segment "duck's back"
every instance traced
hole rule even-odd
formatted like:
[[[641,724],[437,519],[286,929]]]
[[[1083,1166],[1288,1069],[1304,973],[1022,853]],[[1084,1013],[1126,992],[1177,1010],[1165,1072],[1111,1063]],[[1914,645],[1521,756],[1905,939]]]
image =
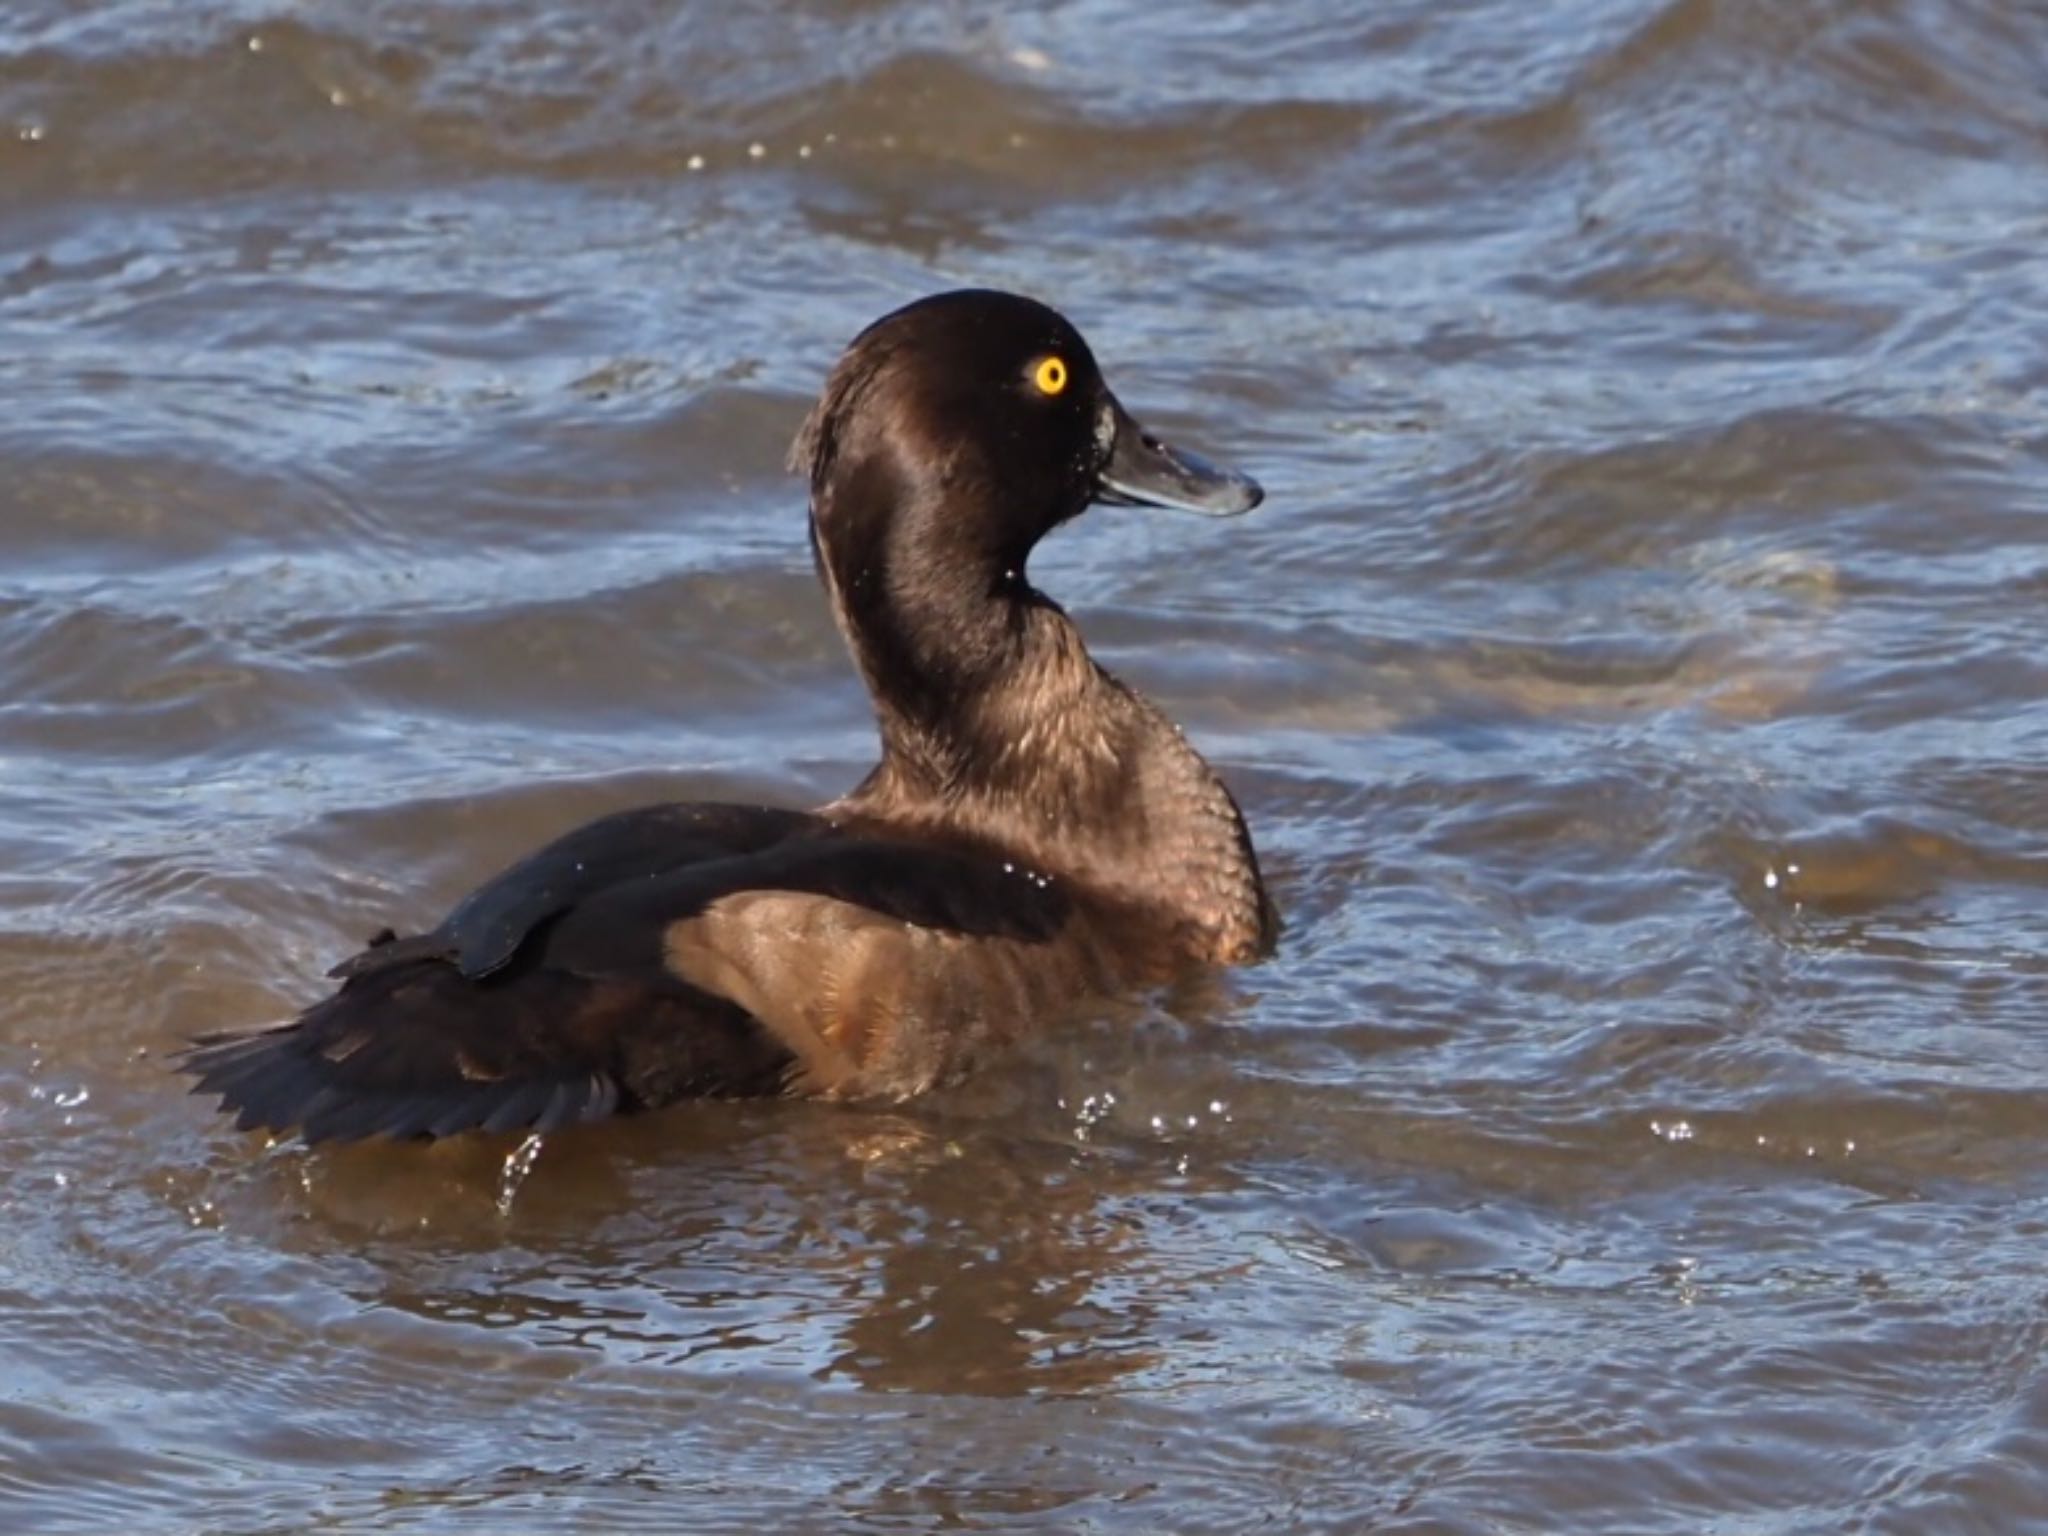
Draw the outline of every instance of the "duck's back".
[[[479,888],[427,934],[382,938],[334,970],[341,988],[280,1029],[204,1041],[186,1060],[201,1090],[221,1094],[243,1129],[301,1130],[308,1140],[542,1129],[689,1098],[791,1093],[836,1097],[903,1097],[956,1075],[988,1047],[1089,992],[1125,984],[1149,967],[1140,920],[987,848],[904,836],[891,828],[760,806],[666,805],[605,818],[560,838]]]

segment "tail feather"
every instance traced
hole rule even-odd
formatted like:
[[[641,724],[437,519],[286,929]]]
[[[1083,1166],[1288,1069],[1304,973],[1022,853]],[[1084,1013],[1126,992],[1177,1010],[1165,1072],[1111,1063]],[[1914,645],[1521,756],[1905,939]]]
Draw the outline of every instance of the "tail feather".
[[[611,987],[565,973],[538,970],[510,980],[474,981],[440,960],[422,959],[364,972],[290,1022],[253,1032],[204,1035],[174,1059],[176,1067],[196,1079],[192,1092],[217,1097],[241,1130],[300,1135],[308,1144],[336,1141],[435,1138],[470,1132],[548,1131],[683,1097],[780,1091],[790,1055],[736,1006],[698,991]]]
[[[546,1025],[559,1018],[565,988],[542,988],[545,995],[491,996],[440,962],[417,961],[364,975],[286,1024],[255,1031],[201,1036],[174,1061],[196,1080],[192,1092],[218,1097],[240,1130],[299,1134],[309,1144],[372,1138],[409,1139],[479,1130],[498,1132],[554,1128],[613,1113],[622,1103],[619,1088],[602,1066],[572,1053]]]
[[[619,1109],[621,1097],[618,1085],[602,1073],[487,1083],[447,1083],[425,1088],[383,1090],[347,1085],[323,1070],[324,1060],[306,1038],[299,1022],[251,1034],[203,1036],[173,1060],[176,1068],[194,1077],[191,1093],[216,1097],[235,1117],[236,1129],[283,1135],[296,1130],[307,1144],[380,1138],[400,1140],[450,1136],[475,1129],[487,1132],[548,1131],[609,1116]]]

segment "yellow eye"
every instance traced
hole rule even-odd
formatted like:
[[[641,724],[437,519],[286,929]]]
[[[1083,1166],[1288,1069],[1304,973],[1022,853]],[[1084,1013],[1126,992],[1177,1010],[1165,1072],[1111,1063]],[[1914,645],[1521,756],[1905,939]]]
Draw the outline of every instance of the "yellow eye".
[[[1067,367],[1063,360],[1056,356],[1048,356],[1038,363],[1033,376],[1035,386],[1046,396],[1056,396],[1062,393],[1067,385],[1069,376]]]

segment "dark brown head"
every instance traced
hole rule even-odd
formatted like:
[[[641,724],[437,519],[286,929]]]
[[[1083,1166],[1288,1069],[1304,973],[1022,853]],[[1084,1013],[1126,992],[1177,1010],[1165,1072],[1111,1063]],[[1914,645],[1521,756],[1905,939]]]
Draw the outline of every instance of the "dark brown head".
[[[1230,516],[1256,507],[1263,494],[1253,481],[1166,446],[1134,422],[1105,384],[1087,343],[1063,316],[1032,300],[996,291],[964,290],[928,297],[886,316],[861,333],[838,364],[792,450],[792,468],[810,480],[813,544],[823,578],[887,723],[891,709],[927,724],[973,690],[995,685],[1027,635],[1030,612],[1051,607],[1025,580],[1026,560],[1039,539],[1095,502],[1173,507]]]

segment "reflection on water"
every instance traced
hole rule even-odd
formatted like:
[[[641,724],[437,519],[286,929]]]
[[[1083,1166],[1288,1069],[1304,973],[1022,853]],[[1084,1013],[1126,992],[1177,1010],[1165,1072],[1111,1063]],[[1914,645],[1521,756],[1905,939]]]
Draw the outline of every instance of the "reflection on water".
[[[2040,17],[1978,0],[1832,5],[1576,0],[1572,7],[1072,4],[994,20],[926,0],[819,0],[701,14],[644,4],[21,2],[0,27],[0,724],[0,1525],[10,1530],[464,1531],[913,1528],[2013,1532],[2048,1508],[2043,1302],[2048,836],[2044,645]],[[1073,312],[1146,419],[1257,471],[1270,501],[1229,529],[1102,511],[1049,543],[1033,573],[1225,768],[1248,808],[1289,924],[1272,966],[1131,1007],[946,1098],[893,1111],[714,1105],[547,1140],[309,1153],[235,1137],[163,1069],[183,1036],[280,1017],[369,931],[421,922],[523,847],[601,812],[670,795],[815,803],[862,771],[873,729],[813,580],[784,449],[833,355],[864,322],[915,293],[964,282],[1033,290]]]

